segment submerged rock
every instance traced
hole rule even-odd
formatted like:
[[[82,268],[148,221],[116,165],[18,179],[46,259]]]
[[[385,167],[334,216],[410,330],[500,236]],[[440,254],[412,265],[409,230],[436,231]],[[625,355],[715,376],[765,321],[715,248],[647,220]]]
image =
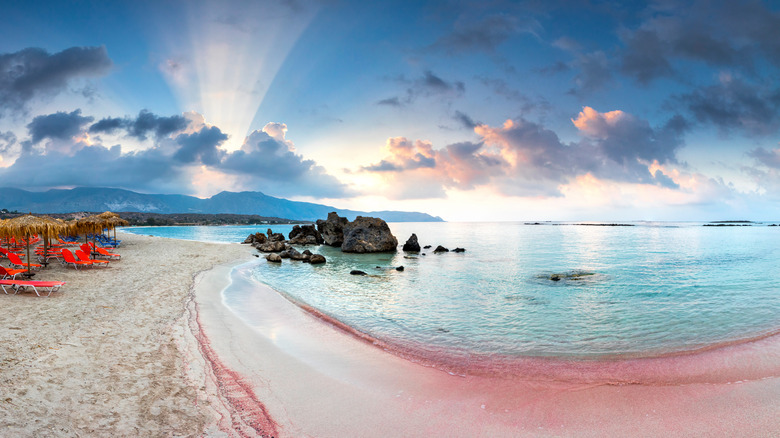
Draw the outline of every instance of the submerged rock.
[[[453,250],[452,251],[456,253],[462,253],[466,251],[464,248],[462,248],[458,247]]]
[[[431,245],[427,245],[422,248],[427,249],[431,248]]]
[[[392,234],[389,227],[385,221],[379,218],[365,217],[358,216],[355,220],[344,225],[343,230],[344,240],[341,246],[342,252],[361,253],[388,252],[393,252],[397,250],[398,241]]]
[[[292,247],[288,247],[278,255],[282,258],[290,258],[296,260],[301,260],[302,254]]]
[[[421,248],[418,242],[418,238],[414,232],[405,243],[403,246],[402,250],[408,252],[419,252]]]
[[[403,272],[405,268],[403,267],[405,266],[399,266],[395,268],[396,271]]]
[[[317,230],[321,235],[324,244],[337,247],[341,246],[344,240],[344,233],[343,228],[349,221],[345,218],[339,217],[336,212],[329,212],[326,220],[317,220],[316,224]]]
[[[359,275],[363,276],[368,275],[366,272],[358,270],[352,270],[351,272],[350,270],[350,275]]]
[[[438,245],[434,251],[434,253],[449,252],[449,249],[446,248],[440,245]]]

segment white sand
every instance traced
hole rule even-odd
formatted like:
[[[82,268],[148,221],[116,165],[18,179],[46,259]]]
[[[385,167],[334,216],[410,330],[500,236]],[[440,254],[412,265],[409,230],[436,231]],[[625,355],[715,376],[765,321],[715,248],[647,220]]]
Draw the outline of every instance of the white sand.
[[[205,393],[191,379],[197,375],[197,362],[187,378],[182,365],[192,343],[183,342],[188,335],[185,308],[194,274],[218,264],[249,257],[247,246],[208,244],[122,234],[121,261],[112,262],[107,269],[97,268],[77,271],[55,264],[36,275],[36,279],[67,281],[66,285],[49,298],[36,296],[32,292],[16,295],[0,295],[0,436],[197,436],[219,416],[205,401]]]
[[[335,329],[294,306],[268,287],[259,288],[246,306],[261,310],[253,325],[239,319],[223,304],[222,295],[232,268],[253,259],[249,246],[196,243],[124,234],[121,261],[104,270],[76,271],[57,266],[44,271],[38,278],[68,281],[62,292],[43,299],[30,293],[0,298],[0,436],[260,436],[263,432],[286,437],[416,436],[776,436],[780,428],[780,379],[775,376],[737,384],[697,384],[674,386],[599,386],[595,387],[454,376],[395,357]],[[770,367],[780,368],[775,356],[768,356]],[[193,282],[196,300],[190,300]]]

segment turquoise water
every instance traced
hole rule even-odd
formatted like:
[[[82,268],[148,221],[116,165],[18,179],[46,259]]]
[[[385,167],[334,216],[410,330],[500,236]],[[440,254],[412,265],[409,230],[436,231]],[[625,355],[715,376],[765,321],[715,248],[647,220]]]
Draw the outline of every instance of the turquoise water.
[[[640,223],[631,227],[602,227],[567,224],[526,225],[522,223],[392,223],[391,228],[401,244],[415,231],[422,245],[466,248],[466,253],[420,254],[342,254],[338,249],[323,246],[310,248],[328,258],[327,264],[316,266],[286,260],[279,266],[260,259],[252,269],[252,277],[377,339],[434,354],[446,350],[451,356],[489,355],[585,358],[608,356],[654,356],[762,336],[780,330],[780,283],[775,275],[780,264],[780,227],[704,227],[699,223]],[[125,229],[130,232],[204,241],[241,241],[250,233],[267,230],[268,226],[246,227],[146,227]],[[242,304],[252,289],[226,289],[224,302],[237,314],[252,315]],[[291,225],[271,226],[275,232],[289,232]],[[353,268],[367,272],[369,277],[348,275]],[[562,281],[550,281],[551,274],[564,274]],[[565,276],[574,273],[592,274],[576,279]],[[403,264],[403,273],[392,269]]]

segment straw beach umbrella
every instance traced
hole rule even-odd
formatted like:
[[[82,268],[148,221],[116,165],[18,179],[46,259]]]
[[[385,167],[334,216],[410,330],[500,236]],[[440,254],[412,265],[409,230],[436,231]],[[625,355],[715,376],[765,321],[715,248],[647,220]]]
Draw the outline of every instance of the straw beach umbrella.
[[[105,220],[109,228],[114,230],[114,241],[116,241],[116,227],[121,226],[126,226],[130,223],[126,220],[121,218],[117,215],[118,216],[111,217]]]
[[[67,226],[54,221],[45,220],[45,219],[28,214],[8,220],[0,224],[5,234],[19,238],[25,238],[27,250],[27,270],[29,275],[30,269],[30,237],[37,234],[45,235],[43,234],[52,235],[67,230]]]
[[[78,220],[75,225],[75,231],[78,233],[83,233],[85,236],[85,243],[88,243],[88,234],[92,234],[101,233],[105,226],[105,219],[101,218],[97,215],[93,215]],[[94,251],[90,251],[91,254]]]

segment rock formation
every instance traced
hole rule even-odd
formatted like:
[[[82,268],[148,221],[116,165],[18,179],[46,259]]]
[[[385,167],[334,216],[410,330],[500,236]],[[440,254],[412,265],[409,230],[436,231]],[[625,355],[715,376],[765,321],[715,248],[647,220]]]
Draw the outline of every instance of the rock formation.
[[[316,245],[324,243],[324,240],[320,232],[316,229],[315,225],[302,225],[304,226],[295,225],[288,235],[289,240],[288,244],[307,245]]]
[[[344,225],[343,230],[344,240],[341,246],[342,252],[361,253],[386,252],[393,252],[397,250],[398,241],[392,234],[389,227],[385,221],[378,218],[364,217],[358,216],[355,220]]]
[[[415,233],[413,233],[406,242],[403,246],[402,250],[408,252],[419,252],[421,248],[418,242],[418,239]]]
[[[434,251],[434,253],[449,252],[449,249],[444,247],[440,245],[438,245]]]
[[[349,221],[345,218],[339,217],[336,212],[330,212],[326,220],[317,220],[317,229],[321,235],[325,244],[331,246],[340,247],[344,240],[344,235],[343,228]]]
[[[253,244],[251,245],[265,243],[267,239],[265,235],[261,233],[257,232],[259,233],[251,234],[241,243],[248,244]]]

